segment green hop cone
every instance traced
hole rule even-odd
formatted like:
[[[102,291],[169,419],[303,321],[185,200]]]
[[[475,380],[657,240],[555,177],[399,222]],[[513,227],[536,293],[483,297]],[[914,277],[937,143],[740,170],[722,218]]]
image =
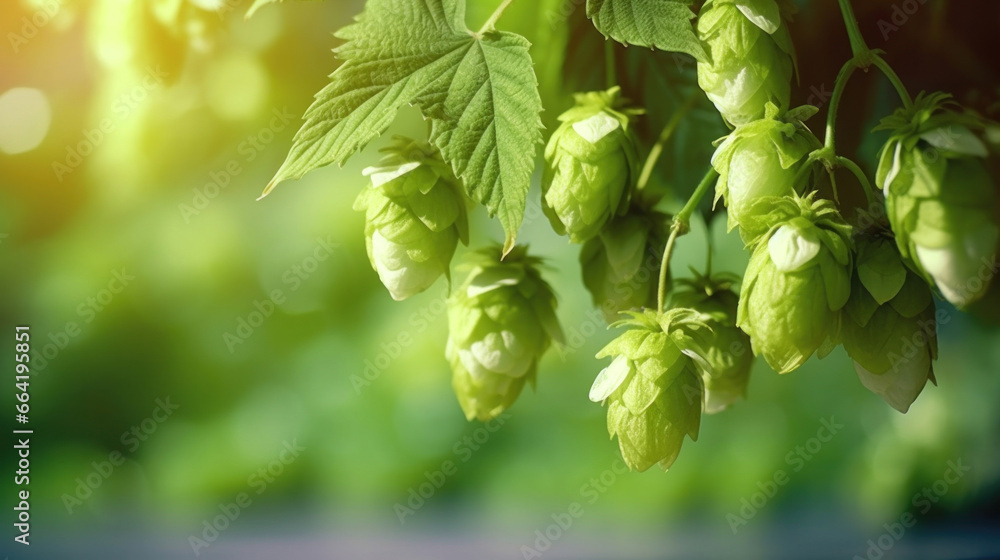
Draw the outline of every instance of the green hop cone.
[[[762,356],[776,372],[785,373],[795,370],[818,350],[821,358],[837,345],[841,311],[850,294],[851,254],[851,227],[843,220],[832,201],[815,198],[815,191],[804,197],[797,195],[771,200],[772,210],[760,220],[768,228],[752,240],[753,252],[743,280],[737,316],[737,325],[750,336],[754,354]]]
[[[802,190],[809,177],[809,173],[801,173],[811,150],[821,147],[819,143],[801,121],[816,113],[817,108],[804,105],[781,116],[779,108],[768,101],[764,118],[739,126],[723,140],[712,157],[712,165],[719,174],[716,190],[716,201],[723,198],[728,214],[729,230],[737,226],[746,227],[748,221],[760,213],[753,207],[764,198],[787,196]]]
[[[705,388],[705,412],[711,414],[720,412],[745,396],[754,359],[749,336],[736,326],[738,297],[731,287],[738,281],[738,277],[722,274],[714,276],[696,274],[693,280],[678,280],[679,287],[671,295],[670,308],[689,308],[704,314],[711,333],[703,350],[704,363],[698,364]]]
[[[567,235],[572,242],[581,243],[593,237],[614,215],[624,213],[630,200],[630,189],[637,179],[638,155],[631,119],[643,111],[624,108],[618,86],[604,92],[594,92],[575,95],[576,106],[562,114],[559,119],[562,123],[553,134],[545,150],[546,165],[542,176],[542,206],[555,231],[561,235]]]
[[[679,453],[685,435],[697,440],[703,404],[704,385],[696,362],[703,361],[698,340],[709,330],[705,322],[708,318],[690,309],[672,309],[658,316],[654,311],[626,312],[630,317],[614,324],[631,327],[596,354],[598,358],[612,357],[612,363],[599,373],[590,391],[590,400],[607,404],[607,423],[610,437],[617,435],[622,457],[631,470],[645,471],[657,462],[665,471],[671,466]]]
[[[935,307],[931,292],[925,281],[906,267],[892,238],[887,234],[864,234],[856,237],[857,256],[850,297],[846,306],[843,327],[843,343],[864,386],[881,397],[894,408],[905,413],[929,380],[934,381],[933,362],[937,356],[937,345]]]
[[[710,62],[698,62],[698,83],[726,120],[735,126],[764,117],[766,102],[773,102],[784,108],[789,108],[790,90],[795,62],[794,48],[777,0],[708,0],[700,11],[697,27],[698,36],[709,51]]]
[[[467,202],[456,179],[435,148],[426,143],[397,137],[394,144],[384,150],[387,154],[379,167],[369,167],[362,172],[371,178],[371,185],[360,193],[354,204],[354,210],[365,212],[366,247],[370,262],[394,300],[403,300],[427,289],[442,275],[448,276],[450,263],[459,240],[466,245],[468,240]]]
[[[903,109],[884,119],[878,128],[890,130],[891,136],[881,153],[876,179],[885,196],[888,217],[900,252],[905,260],[954,305],[964,307],[979,299],[987,290],[995,270],[995,260],[1000,232],[995,209],[996,197],[994,184],[983,162],[988,148],[971,130],[983,126],[980,120],[970,115],[956,113],[949,108],[948,95],[940,94],[919,95],[911,108]]]
[[[669,221],[666,215],[656,212],[638,214],[630,212],[609,222],[598,234],[584,244],[580,254],[580,260],[584,283],[591,295],[595,306],[600,308],[606,320],[610,322],[617,320],[619,312],[651,306],[657,299],[658,272],[667,236],[665,226]]]
[[[449,337],[445,353],[453,371],[453,387],[467,419],[488,420],[494,418],[514,403],[526,382],[534,383],[538,362],[552,341],[562,343],[563,335],[555,314],[556,300],[552,290],[538,272],[539,259],[528,256],[526,248],[516,247],[500,261],[501,251],[499,247],[475,252],[472,258],[472,268],[464,284],[452,293],[448,301]]]

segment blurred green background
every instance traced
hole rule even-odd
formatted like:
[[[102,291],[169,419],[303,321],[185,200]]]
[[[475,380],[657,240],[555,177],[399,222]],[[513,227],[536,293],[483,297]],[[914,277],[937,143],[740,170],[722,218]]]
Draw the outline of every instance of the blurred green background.
[[[616,474],[617,444],[607,439],[604,409],[586,399],[593,378],[605,364],[592,357],[611,337],[581,284],[577,248],[554,234],[538,208],[537,172],[521,240],[549,262],[546,274],[560,296],[559,316],[571,345],[544,358],[536,391],[527,390],[494,432],[465,421],[452,392],[446,359],[445,282],[403,303],[393,303],[369,266],[354,198],[391,133],[423,138],[427,127],[415,111],[403,111],[387,135],[339,168],[324,168],[254,201],[285,155],[302,113],[336,66],[332,33],[364,8],[361,0],[275,4],[244,20],[250,0],[8,0],[0,11],[0,215],[0,325],[31,324],[32,550],[13,544],[10,524],[0,550],[10,557],[194,558],[192,541],[243,492],[253,501],[199,555],[211,558],[520,558],[549,529],[547,558],[818,558],[860,555],[908,510],[918,519],[884,557],[986,557],[996,551],[1000,470],[1000,294],[995,290],[968,315],[947,306],[949,321],[940,326],[939,387],[928,387],[905,416],[862,387],[842,349],[781,378],[758,362],[746,402],[703,420],[699,442],[688,442],[670,473]],[[870,47],[881,48],[912,91],[943,88],[985,114],[998,118],[997,2],[856,2]],[[499,24],[531,39],[548,128],[571,103],[571,92],[603,86],[603,39],[584,18],[582,0],[518,0]],[[795,102],[822,105],[850,51],[835,1],[801,2],[792,30],[800,60]],[[645,147],[693,89],[694,63],[666,53],[619,47],[615,52],[623,88],[650,112],[639,126]],[[665,206],[677,210],[704,172],[716,139],[727,132],[713,107],[702,97],[669,146],[653,180],[672,193]],[[870,170],[882,137],[866,133],[896,105],[891,87],[872,72],[853,81],[839,119],[838,140]],[[672,266],[676,276],[703,265],[711,237],[716,268],[741,273],[747,256],[706,205],[693,234],[681,240]],[[913,497],[945,476],[953,460],[972,469],[925,510]],[[478,207],[473,218],[473,247],[502,239],[500,228]],[[844,427],[828,443],[796,456],[831,416]],[[469,0],[469,25],[478,28],[500,1]],[[763,495],[765,504],[733,533],[730,517]],[[566,529],[550,530],[575,501],[584,512]],[[762,494],[780,469],[790,478],[771,497]],[[861,198],[846,176],[840,189],[847,202]],[[15,505],[12,476],[5,487],[4,511]],[[4,473],[16,471],[15,454],[4,452]],[[3,363],[13,364],[13,341],[2,345]],[[409,501],[430,483],[438,482],[427,499]],[[4,391],[4,411],[13,409],[12,391]],[[456,473],[437,475],[450,460]]]

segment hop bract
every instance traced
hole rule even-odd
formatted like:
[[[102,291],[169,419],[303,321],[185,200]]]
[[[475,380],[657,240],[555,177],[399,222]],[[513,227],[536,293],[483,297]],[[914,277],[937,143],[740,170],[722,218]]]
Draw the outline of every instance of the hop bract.
[[[766,102],[773,102],[784,108],[788,109],[794,64],[794,48],[777,2],[773,0],[708,0],[700,11],[697,27],[698,35],[709,52],[710,62],[698,62],[698,83],[726,120],[735,126],[764,117]]]
[[[765,197],[786,196],[800,191],[810,174],[800,172],[807,163],[807,156],[811,150],[821,146],[801,121],[816,113],[816,107],[805,106],[781,115],[778,107],[768,101],[764,118],[739,126],[720,144],[712,158],[712,165],[719,174],[716,191],[716,200],[723,198],[727,210],[730,230],[737,226],[747,228],[749,220],[768,209],[754,210],[754,206]]]
[[[464,284],[453,292],[448,301],[449,338],[445,353],[453,371],[453,386],[466,418],[485,421],[496,417],[516,400],[526,382],[534,383],[539,359],[553,340],[562,342],[562,333],[555,315],[556,298],[537,270],[538,260],[528,256],[525,247],[515,247],[502,261],[500,248],[484,249],[473,256],[473,267]]]
[[[754,359],[749,336],[735,325],[738,307],[738,297],[731,288],[738,279],[727,275],[699,275],[692,280],[678,280],[679,288],[672,293],[670,303],[671,308],[689,308],[703,314],[711,331],[705,338],[706,342],[703,351],[704,362],[697,362],[705,387],[705,413],[713,414],[723,410],[745,396]]]
[[[542,180],[542,206],[556,233],[568,235],[571,242],[581,243],[595,236],[604,224],[613,216],[624,212],[628,206],[631,188],[637,177],[638,155],[630,120],[642,111],[622,108],[619,88],[615,87],[605,92],[595,92],[575,95],[576,106],[558,117],[562,123],[552,136],[545,150],[546,164]]]
[[[672,309],[659,316],[653,311],[627,313],[630,317],[615,324],[630,327],[627,331],[611,342],[597,354],[597,358],[612,357],[612,363],[599,374],[590,391],[591,401],[605,403],[608,408],[607,424],[610,436],[617,435],[622,456],[629,468],[643,471],[657,463],[665,470],[671,466],[679,452],[685,435],[697,440],[704,397],[704,387],[696,362],[705,360],[700,355],[698,337],[708,331],[704,316],[689,309]]]
[[[910,109],[902,109],[883,120],[879,128],[891,130],[892,136],[882,150],[876,179],[886,198],[887,212],[900,253],[929,282],[937,286],[944,298],[959,307],[973,303],[985,293],[994,274],[999,231],[995,210],[996,196],[993,182],[983,163],[987,148],[971,129],[982,126],[978,119],[951,111],[946,94],[920,95]]]
[[[894,408],[905,413],[924,387],[928,379],[934,382],[933,363],[937,356],[936,318],[933,297],[925,281],[904,265],[898,250],[890,234],[863,234],[856,238],[857,254],[850,298],[846,306],[843,328],[843,343],[864,386],[881,397]]]
[[[666,238],[665,224],[669,223],[666,215],[655,213],[630,213],[613,220],[596,236],[585,243],[580,254],[580,260],[584,283],[592,297],[594,304],[600,308],[605,318],[610,322],[616,320],[620,312],[645,307],[655,303],[659,269]]]
[[[442,275],[448,275],[450,263],[459,240],[467,245],[468,229],[466,200],[451,171],[433,147],[423,142],[400,138],[388,149],[381,166],[367,168],[362,172],[371,178],[371,186],[360,192],[353,209],[366,212],[365,230],[367,251],[372,265],[394,300],[403,300],[427,289]]]
[[[814,200],[815,192],[803,197],[796,195],[773,200],[773,209],[763,218],[769,228],[752,241],[753,251],[742,285],[736,324],[750,336],[754,354],[762,356],[777,373],[787,373],[799,367],[816,351],[820,350],[821,357],[830,351],[838,341],[841,308],[846,304],[850,291],[851,257],[851,228],[843,219],[832,202],[824,199]]]

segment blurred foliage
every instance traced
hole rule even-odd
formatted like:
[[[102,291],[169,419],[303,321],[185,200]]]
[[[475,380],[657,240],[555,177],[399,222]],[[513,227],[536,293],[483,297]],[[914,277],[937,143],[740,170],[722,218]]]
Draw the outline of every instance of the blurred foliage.
[[[549,262],[545,274],[558,289],[560,318],[570,343],[543,358],[536,391],[526,391],[499,429],[475,450],[463,438],[483,436],[480,424],[466,423],[453,394],[445,358],[444,282],[404,303],[393,303],[367,262],[360,215],[349,209],[364,180],[360,170],[374,163],[392,133],[424,138],[427,128],[415,111],[403,112],[388,134],[340,169],[324,168],[256,203],[256,196],[282,160],[303,111],[336,65],[331,34],[363,9],[361,0],[279,4],[243,20],[249,1],[70,0],[43,26],[31,22],[46,0],[25,0],[0,7],[4,30],[27,37],[17,48],[0,48],[0,94],[14,87],[38,88],[51,106],[51,125],[39,147],[21,154],[0,154],[0,316],[4,325],[30,323],[35,351],[31,422],[38,435],[32,474],[33,503],[55,523],[100,520],[133,510],[177,521],[191,530],[248,485],[248,476],[277,458],[285,441],[296,440],[307,449],[255,502],[298,504],[395,525],[393,506],[449,459],[459,467],[424,509],[444,513],[457,506],[483,520],[538,525],[579,497],[581,485],[611,467],[619,452],[606,435],[604,410],[586,399],[592,379],[605,364],[592,357],[611,337],[580,281],[577,248],[554,234],[540,212],[535,185],[520,237]],[[962,458],[973,471],[934,508],[936,512],[992,509],[1000,478],[999,296],[996,290],[969,315],[947,307],[949,321],[940,328],[939,386],[928,388],[904,417],[862,387],[842,350],[781,379],[758,360],[746,401],[703,421],[700,439],[668,473],[625,474],[600,501],[608,515],[581,520],[585,527],[644,526],[698,514],[727,531],[724,517],[782,468],[792,473],[787,457],[831,416],[846,427],[792,477],[762,517],[805,508],[843,507],[872,528],[908,509],[914,492],[941,477],[949,460]],[[855,3],[872,47],[882,48],[912,90],[943,89],[995,117],[1000,61],[995,56],[996,4],[977,1],[977,10],[930,1],[884,40],[877,23],[893,16],[891,1]],[[579,0],[514,2],[500,24],[531,39],[549,132],[577,89],[604,88],[604,39],[588,24]],[[625,95],[649,110],[640,127],[643,155],[670,114],[695,91],[694,61],[666,53],[616,46],[613,52]],[[833,2],[799,2],[799,17],[791,27],[802,64],[793,104],[820,103],[850,49]],[[671,193],[663,205],[675,211],[702,176],[725,125],[701,96],[658,164],[655,184]],[[887,84],[872,74],[852,84],[837,127],[844,150],[859,150],[870,171],[880,139],[865,133],[897,103]],[[724,219],[713,219],[680,241],[672,264],[675,277],[701,267],[711,239],[715,270],[742,273],[747,259],[737,236],[724,233]],[[127,460],[71,515],[62,501],[115,449]],[[132,451],[121,435],[150,417],[158,398],[168,398],[181,407]],[[501,239],[500,227],[479,208],[473,215],[472,248]],[[469,26],[485,20],[499,1],[472,1]],[[135,276],[118,294],[112,292],[114,274]],[[858,189],[844,178],[840,196],[861,197]],[[417,526],[435,518],[420,511]],[[11,344],[0,355],[10,364]]]

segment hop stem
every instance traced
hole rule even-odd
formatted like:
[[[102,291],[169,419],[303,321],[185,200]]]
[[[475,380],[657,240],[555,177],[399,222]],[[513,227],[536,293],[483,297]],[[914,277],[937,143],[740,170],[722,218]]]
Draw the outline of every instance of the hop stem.
[[[708,191],[718,176],[718,172],[711,167],[685,205],[673,218],[671,229],[664,251],[659,275],[658,292],[658,309],[661,314],[664,310],[669,263],[676,240],[680,236],[688,233],[690,217],[696,209],[701,200]]]
[[[617,85],[618,85],[617,79],[615,55],[614,50],[614,41],[607,39],[605,41],[605,59],[606,87],[609,89]]]
[[[701,94],[701,90],[696,90],[693,94],[689,96],[679,108],[674,113],[666,124],[661,132],[659,137],[651,149],[639,177],[636,187],[637,191],[643,191],[647,185],[666,144],[679,125],[682,118],[687,114],[697,101]]]
[[[478,32],[477,34],[481,35],[487,32],[494,30],[496,23],[506,9],[512,2],[514,0],[504,0],[496,10],[491,15]]]

